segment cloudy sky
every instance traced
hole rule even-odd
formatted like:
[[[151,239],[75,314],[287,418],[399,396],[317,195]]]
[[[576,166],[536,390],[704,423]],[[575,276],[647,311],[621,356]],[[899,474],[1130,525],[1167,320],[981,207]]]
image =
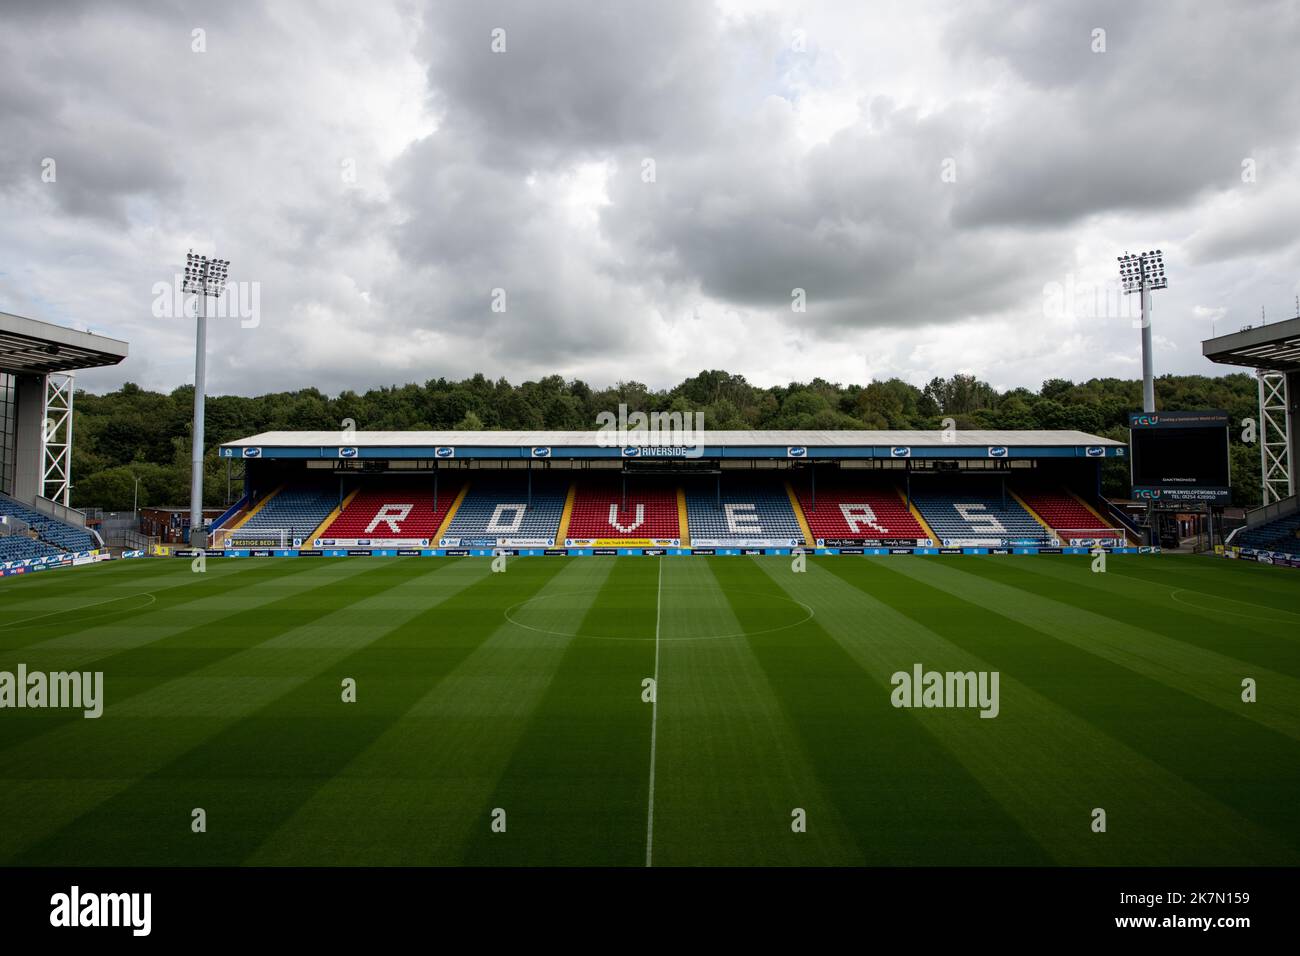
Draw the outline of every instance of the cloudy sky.
[[[915,383],[965,370],[1006,388],[1058,377],[1139,376],[1139,330],[1114,281],[1118,252],[1161,247],[1172,287],[1156,296],[1156,371],[1221,373],[1199,356],[1209,333],[1294,316],[1300,285],[1300,6],[1292,2],[827,2],[710,0],[333,3],[2,3],[0,29],[0,310],[125,338],[132,355],[120,368],[81,373],[81,385],[99,391],[129,380],[164,390],[193,380],[193,330],[169,289],[189,248],[231,260],[233,286],[209,332],[211,392],[246,394],[313,384],[327,392],[482,372],[516,381],[556,372],[601,386],[629,378],[664,387],[704,368],[727,368],[763,385],[822,377],[847,383],[897,375]]]

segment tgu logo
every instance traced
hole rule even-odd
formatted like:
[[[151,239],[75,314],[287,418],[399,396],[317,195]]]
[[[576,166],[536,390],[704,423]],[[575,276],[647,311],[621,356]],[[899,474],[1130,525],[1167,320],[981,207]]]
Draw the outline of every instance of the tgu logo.
[[[247,447],[242,449],[242,456],[245,458],[259,458],[261,455],[261,448],[253,447]]]
[[[443,446],[435,448],[435,457],[442,459],[450,458],[454,457],[455,453],[454,447]]]
[[[1097,446],[1088,446],[1086,449],[1086,457],[1105,457],[1105,448]]]
[[[358,449],[355,447],[340,447],[338,450],[338,457],[342,459],[350,459],[358,457]]]
[[[1136,489],[1134,495],[1135,498],[1145,500],[1155,500],[1161,498],[1161,491],[1158,489]]]
[[[1153,426],[1158,424],[1160,420],[1160,415],[1146,414],[1135,416],[1133,420],[1134,425]]]
[[[1008,449],[1004,446],[992,446],[988,448],[988,457],[993,458],[1006,458],[1008,454]]]
[[[532,448],[532,458],[548,458],[551,454],[551,447],[540,446]]]
[[[891,457],[896,458],[910,458],[910,447],[900,446],[891,447]]]
[[[807,450],[805,447],[797,446],[787,448],[787,456],[790,458],[803,458],[807,456]]]

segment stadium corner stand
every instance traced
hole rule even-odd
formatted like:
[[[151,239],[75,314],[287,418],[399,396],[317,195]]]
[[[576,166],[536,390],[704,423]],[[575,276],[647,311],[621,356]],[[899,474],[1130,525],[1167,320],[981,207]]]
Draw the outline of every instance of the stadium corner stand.
[[[1255,369],[1259,384],[1259,444],[1264,496],[1263,506],[1247,512],[1245,525],[1232,533],[1221,550],[1225,557],[1247,559],[1263,563],[1300,567],[1300,463],[1297,447],[1297,432],[1293,425],[1300,413],[1300,316],[1282,322],[1246,327],[1236,332],[1203,341],[1203,355],[1212,362]]]
[[[70,507],[75,370],[115,365],[127,356],[127,342],[0,312],[0,576],[19,575],[106,559],[108,555],[96,530],[88,526],[85,514]]]

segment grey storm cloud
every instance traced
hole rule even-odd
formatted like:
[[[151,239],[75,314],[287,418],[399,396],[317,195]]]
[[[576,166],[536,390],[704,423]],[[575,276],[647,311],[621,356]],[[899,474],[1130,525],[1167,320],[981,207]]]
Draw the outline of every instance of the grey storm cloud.
[[[1155,211],[1193,202],[1197,195],[1239,187],[1242,160],[1277,147],[1294,149],[1300,90],[1277,74],[1300,35],[1300,7],[1284,1],[1217,10],[1205,5],[1168,2],[1022,5],[997,0],[967,5],[949,30],[949,46],[957,55],[995,60],[1029,84],[1015,111],[971,141],[978,158],[974,187],[956,209],[955,224],[973,226],[991,223],[1056,226],[1107,210]],[[988,29],[990,23],[1006,23],[1006,29]]]
[[[444,114],[451,132],[478,138],[483,164],[512,166],[572,161],[574,157],[597,156],[630,143],[650,147],[706,136],[719,118],[714,94],[722,84],[722,28],[711,5],[693,0],[664,0],[646,8],[624,3],[595,4],[578,0],[544,2],[490,0],[480,3],[434,5],[418,51],[427,58],[430,93],[435,108]],[[493,41],[505,47],[503,52],[493,52]]]
[[[1300,93],[1288,79],[1300,35],[1300,8],[1284,2],[1032,4],[990,0],[913,7],[814,2],[794,13],[778,2],[428,2],[210,5],[179,1],[155,5],[5,3],[0,18],[0,309],[122,336],[134,345],[128,365],[81,378],[91,388],[131,381],[171,389],[192,375],[192,340],[184,317],[154,315],[152,289],[172,280],[188,247],[232,259],[231,278],[257,288],[258,322],[218,324],[211,333],[213,389],[246,393],[315,385],[329,391],[484,372],[518,379],[557,372],[604,384],[631,377],[663,386],[705,367],[727,367],[761,383],[896,374],[918,381],[968,368],[1001,385],[1120,372],[1136,345],[1127,319],[1093,322],[1043,305],[1052,288],[1102,288],[1123,248],[1161,245],[1170,263],[1171,288],[1160,297],[1161,370],[1212,371],[1199,357],[1200,316],[1284,308],[1300,289],[1293,221],[1300,208]],[[41,180],[43,158],[57,160],[57,183]],[[807,311],[791,309],[793,289],[806,293]]]
[[[618,200],[605,211],[604,226],[614,236],[636,246],[652,269],[667,270],[681,281],[697,280],[707,293],[760,308],[788,307],[795,287],[832,308],[810,312],[810,323],[877,326],[917,321],[940,322],[956,308],[992,307],[1013,263],[1007,245],[952,228],[950,220],[954,191],[940,179],[941,164],[950,149],[964,138],[959,115],[919,116],[881,100],[864,105],[865,120],[806,153],[795,148],[786,112],[746,129],[733,129],[734,139],[711,154],[666,159],[653,186],[642,182],[637,168],[629,162],[614,180]],[[924,308],[915,290],[926,288]]]

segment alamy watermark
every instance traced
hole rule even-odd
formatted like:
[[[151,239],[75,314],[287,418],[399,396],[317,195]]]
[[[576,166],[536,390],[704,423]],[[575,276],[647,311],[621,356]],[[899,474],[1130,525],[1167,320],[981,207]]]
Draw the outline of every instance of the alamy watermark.
[[[1048,319],[1125,319],[1140,326],[1141,320],[1140,302],[1137,297],[1126,295],[1121,284],[1115,280],[1096,282],[1079,279],[1072,273],[1067,273],[1064,282],[1049,282],[1043,285],[1043,316]]]
[[[626,403],[620,403],[617,412],[604,411],[597,414],[597,444],[603,448],[622,448],[624,457],[655,457],[700,458],[704,452],[704,412],[629,412]]]
[[[57,672],[28,671],[27,665],[19,663],[14,671],[0,671],[0,709],[82,709],[86,719],[100,718],[103,711],[103,672]]]
[[[925,671],[921,663],[915,663],[911,672],[899,671],[892,675],[891,703],[896,708],[978,708],[980,718],[996,718],[1000,711],[1000,672],[979,671],[951,672]]]
[[[231,281],[226,283],[221,294],[207,303],[205,314],[208,318],[225,319],[238,318],[242,328],[257,328],[260,324],[260,281]],[[184,276],[178,272],[170,284],[162,281],[154,283],[151,290],[153,297],[151,311],[154,318],[170,318],[193,317],[196,313],[196,307],[187,304],[193,294],[183,291]]]
[[[67,893],[54,893],[50,899],[51,911],[49,921],[51,926],[58,928],[74,928],[85,927],[98,928],[109,927],[130,928],[135,937],[149,936],[151,929],[151,892],[99,893],[84,891],[77,885],[72,885]]]

